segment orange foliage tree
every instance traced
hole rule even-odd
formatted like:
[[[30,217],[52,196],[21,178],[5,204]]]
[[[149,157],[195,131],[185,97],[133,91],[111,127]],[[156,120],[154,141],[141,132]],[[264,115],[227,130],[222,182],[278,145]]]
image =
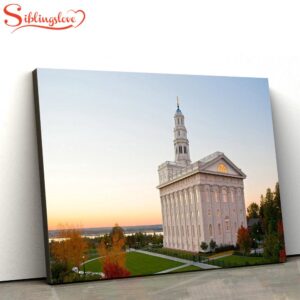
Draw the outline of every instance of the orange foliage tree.
[[[88,244],[86,240],[81,236],[81,231],[77,229],[65,229],[59,231],[58,238],[61,238],[61,241],[55,242],[51,248],[51,253],[55,260],[62,263],[67,264],[69,268],[75,267],[79,267],[81,263],[85,260],[85,254],[88,249]]]
[[[245,255],[249,253],[250,253],[252,241],[248,229],[242,226],[238,229],[237,238],[237,244],[239,245],[240,249],[243,253]]]
[[[98,250],[100,256],[100,260],[104,258],[103,269],[106,278],[115,278],[126,277],[130,276],[130,272],[127,270],[125,265],[126,261],[125,242],[125,238],[123,229],[116,224],[112,231],[110,235],[111,239],[111,245],[105,243],[103,239],[101,241]]]

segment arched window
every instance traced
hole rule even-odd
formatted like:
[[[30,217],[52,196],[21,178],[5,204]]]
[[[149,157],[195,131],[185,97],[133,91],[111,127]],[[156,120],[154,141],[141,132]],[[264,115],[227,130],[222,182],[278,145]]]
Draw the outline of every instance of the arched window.
[[[176,155],[178,152],[178,150],[176,146]]]
[[[213,225],[209,224],[209,234],[211,238],[213,236],[212,231],[212,226]]]
[[[215,201],[218,202],[218,192],[216,189],[214,192]]]
[[[226,189],[223,189],[222,191],[223,201],[226,202],[227,202],[227,193]]]
[[[180,136],[180,129],[178,132],[178,136]]]
[[[231,201],[234,202],[234,192],[235,191],[231,190]]]
[[[184,148],[184,153],[187,153],[187,149],[185,145]]]
[[[225,218],[225,227],[226,231],[229,231],[230,229],[229,218],[227,215]]]
[[[218,224],[218,232],[220,236],[221,234],[221,226],[222,225]]]
[[[179,153],[182,153],[182,146],[179,146]]]

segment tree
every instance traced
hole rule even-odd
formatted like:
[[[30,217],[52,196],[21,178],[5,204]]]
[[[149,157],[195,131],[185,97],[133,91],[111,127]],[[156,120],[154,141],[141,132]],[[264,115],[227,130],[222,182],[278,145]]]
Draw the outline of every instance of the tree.
[[[247,209],[248,218],[258,218],[259,216],[259,205],[256,203],[254,202],[250,204]]]
[[[281,211],[280,198],[279,184],[277,183],[276,183],[274,192],[272,192],[270,188],[267,189],[265,197],[262,196],[261,202],[260,213],[260,217],[262,218],[263,222],[263,228],[265,233],[267,234],[272,233],[276,233],[277,231],[277,225],[278,221],[282,219]]]
[[[250,234],[252,239],[255,239],[257,241],[261,241],[262,239],[263,233],[262,231],[261,222],[260,222],[253,224],[251,227]]]
[[[208,248],[208,244],[207,243],[203,241],[200,245],[201,249],[205,252]]]
[[[69,270],[73,267],[80,267],[81,263],[85,260],[85,254],[88,249],[88,244],[85,238],[81,237],[81,231],[78,229],[64,229],[59,231],[58,238],[62,239],[61,241],[53,243],[51,247],[51,253],[54,259],[58,262],[62,264],[66,264]]]
[[[105,276],[105,278],[109,279],[114,278],[130,277],[130,272],[125,268],[120,266],[116,263],[111,262],[107,256],[104,263],[103,269]]]
[[[274,197],[275,206],[277,210],[277,219],[280,220],[282,219],[281,205],[280,194],[279,183],[277,182],[275,186]]]
[[[111,238],[110,245],[105,243],[104,239],[101,240],[98,250],[100,256],[100,260],[105,257],[103,266],[103,270],[106,278],[113,278],[126,277],[130,276],[130,272],[126,268],[125,264],[126,260],[125,243],[125,237],[123,229],[116,224],[113,228],[109,238]]]
[[[265,237],[263,245],[264,249],[264,256],[266,257],[270,257],[275,259],[280,257],[279,256],[280,250],[281,250],[279,237],[277,233],[275,233],[271,232],[273,233],[268,233]]]
[[[209,244],[210,250],[210,251],[214,252],[214,250],[215,250],[217,246],[216,242],[212,239],[211,239]]]
[[[250,252],[252,242],[248,229],[242,226],[238,229],[237,244],[238,244],[241,251],[242,251],[243,255],[249,254]]]

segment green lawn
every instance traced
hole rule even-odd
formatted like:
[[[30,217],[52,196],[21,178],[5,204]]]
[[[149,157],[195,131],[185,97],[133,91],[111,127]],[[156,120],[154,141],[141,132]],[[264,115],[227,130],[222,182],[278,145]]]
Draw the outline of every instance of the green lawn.
[[[209,263],[217,265],[222,267],[224,264],[224,267],[243,266],[248,265],[253,265],[266,264],[275,262],[274,260],[270,258],[260,257],[254,257],[244,256],[232,255],[230,256],[229,256],[213,260]]]
[[[168,269],[183,265],[182,263],[162,258],[135,252],[126,253],[126,266],[132,276],[152,274]],[[99,260],[99,259],[91,261],[85,264],[85,270],[95,272],[102,272],[102,265],[103,259]],[[81,269],[83,270],[83,266]]]
[[[191,266],[188,266],[181,268],[175,270],[170,272],[170,273],[174,273],[183,272],[191,271],[204,270],[199,267],[190,265]]]
[[[99,256],[99,254],[97,250],[98,249],[89,249],[87,255],[89,260],[90,259],[95,258]]]

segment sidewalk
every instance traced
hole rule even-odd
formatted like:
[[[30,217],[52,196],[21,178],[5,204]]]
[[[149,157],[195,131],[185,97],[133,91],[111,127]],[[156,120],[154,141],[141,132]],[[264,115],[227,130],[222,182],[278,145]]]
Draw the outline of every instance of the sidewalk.
[[[202,269],[216,269],[220,268],[220,267],[208,264],[197,262],[196,262],[189,260],[179,258],[162,254],[145,251],[142,250],[132,249],[133,248],[129,249],[133,252],[136,252],[144,254],[158,257],[183,263],[184,264],[187,266],[191,265],[196,266]],[[167,269],[166,271],[168,271]]]

